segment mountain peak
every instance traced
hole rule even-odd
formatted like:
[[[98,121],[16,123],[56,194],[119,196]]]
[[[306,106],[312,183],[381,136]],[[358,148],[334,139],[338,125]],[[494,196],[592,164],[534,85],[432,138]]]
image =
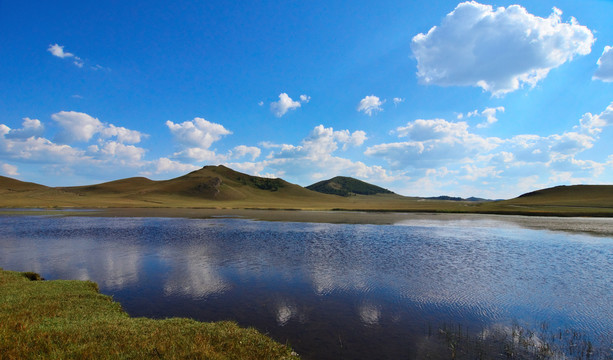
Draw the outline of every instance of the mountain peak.
[[[324,180],[308,186],[306,188],[317,192],[342,196],[359,195],[392,194],[393,192],[378,186],[370,184],[354,178],[342,176],[338,176],[328,180]]]

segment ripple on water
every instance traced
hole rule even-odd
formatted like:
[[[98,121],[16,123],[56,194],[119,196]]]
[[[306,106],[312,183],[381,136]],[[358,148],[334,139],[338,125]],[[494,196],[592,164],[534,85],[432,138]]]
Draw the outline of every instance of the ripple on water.
[[[131,314],[160,317],[187,316],[203,320],[234,320],[267,332],[283,342],[288,341],[308,358],[340,357],[339,338],[345,352],[350,343],[358,357],[368,358],[376,351],[406,357],[406,349],[421,342],[424,329],[443,323],[459,323],[479,329],[492,325],[520,321],[535,326],[544,321],[554,327],[570,327],[592,334],[611,333],[613,326],[613,242],[611,238],[528,229],[498,221],[446,221],[420,220],[398,226],[258,222],[240,219],[189,220],[185,219],[0,217],[0,265],[6,269],[39,271],[48,279],[61,278],[91,279],[99,283],[102,291],[114,295]],[[413,345],[407,345],[407,339],[415,339]]]

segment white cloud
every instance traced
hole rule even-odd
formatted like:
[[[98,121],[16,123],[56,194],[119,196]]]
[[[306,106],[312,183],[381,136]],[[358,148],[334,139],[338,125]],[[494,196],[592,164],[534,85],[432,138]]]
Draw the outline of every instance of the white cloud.
[[[15,176],[19,175],[18,169],[17,166],[12,165],[10,164],[2,163],[2,166],[1,164],[0,169],[3,175],[8,176]]]
[[[126,143],[133,144],[141,142],[141,140],[145,135],[139,131],[133,130],[128,129],[124,127],[117,127],[112,124],[110,124],[99,131],[102,137],[107,138],[116,137],[120,143]]]
[[[589,179],[599,175],[604,169],[605,165],[591,160],[582,160],[576,159],[572,156],[556,156],[547,164],[551,169],[557,172],[571,174],[570,178],[581,177]],[[587,181],[579,181],[584,183]]]
[[[504,112],[505,108],[501,106],[494,108],[487,108],[482,111],[481,115],[486,118],[485,122],[477,125],[478,129],[479,128],[487,127],[494,123],[498,121],[496,114],[498,112]]]
[[[551,142],[550,149],[553,152],[570,155],[578,153],[592,147],[595,140],[594,138],[588,135],[576,133],[577,132],[568,132],[561,135],[554,134],[544,139],[546,139]]]
[[[178,143],[185,147],[192,147],[202,149],[207,149],[211,146],[213,142],[218,141],[223,136],[233,134],[222,125],[210,122],[202,118],[197,117],[192,120],[178,124],[176,124],[169,120],[165,122],[166,124]]]
[[[61,111],[51,115],[51,118],[59,124],[62,129],[56,136],[56,141],[61,143],[82,142],[87,142],[98,132],[103,129],[103,124],[97,119],[85,113],[70,111]]]
[[[48,51],[54,56],[64,59],[68,58],[72,58],[73,60],[73,64],[80,68],[82,68],[84,64],[83,60],[79,57],[74,55],[73,53],[67,52],[64,51],[64,46],[61,46],[56,43],[57,44],[51,45],[50,44],[47,50]]]
[[[194,161],[202,163],[215,164],[224,162],[228,159],[228,155],[219,154],[214,151],[207,149],[195,147],[191,147],[182,150],[178,152],[173,153],[173,157],[179,159],[189,161]]]
[[[125,128],[103,123],[97,119],[87,114],[71,111],[61,111],[50,116],[59,127],[56,137],[63,142],[70,142],[87,143],[96,138],[97,142],[84,147],[72,146],[51,141],[43,137],[45,126],[37,119],[24,118],[23,125],[21,129],[11,129],[4,124],[0,124],[0,158],[9,159],[18,164],[25,164],[27,168],[37,164],[37,171],[55,171],[59,173],[93,177],[97,181],[101,179],[108,179],[120,174],[134,174],[134,169],[140,169],[148,163],[143,159],[147,150],[133,145],[127,145],[123,142],[138,142],[145,134]],[[61,184],[66,184],[63,180]]]
[[[586,27],[578,24],[573,17],[568,24],[561,21],[561,11],[555,8],[549,17],[543,18],[530,14],[520,5],[512,5],[506,8],[500,7],[494,10],[492,6],[471,1],[458,4],[456,8],[444,18],[440,26],[434,26],[425,34],[421,33],[413,37],[411,48],[418,63],[417,75],[421,83],[445,86],[477,86],[497,96],[517,90],[524,84],[532,86],[547,76],[549,71],[571,60],[576,55],[585,55],[590,53],[594,38],[592,32]]]
[[[365,131],[358,130],[351,133],[347,130],[340,131],[334,131],[334,138],[343,143],[343,150],[347,149],[348,145],[357,146],[361,146],[367,138]]]
[[[496,116],[497,112],[504,112],[505,108],[501,106],[493,108],[486,108],[481,112],[476,110],[469,112],[465,115],[461,113],[457,115],[457,119],[462,119],[465,117],[471,118],[474,117],[480,117],[485,118],[485,121],[477,125],[477,128],[483,128],[488,127],[498,121],[498,119]]]
[[[394,97],[393,100],[394,105],[396,106],[401,103],[405,101],[405,99],[404,98]]]
[[[462,176],[463,179],[471,181],[474,181],[480,178],[498,177],[502,170],[497,170],[495,166],[490,166],[480,167],[470,164],[462,166],[466,174]]]
[[[585,132],[592,135],[596,135],[600,133],[604,127],[613,124],[613,102],[611,102],[603,112],[597,115],[594,115],[590,113],[585,113],[580,121],[580,125],[574,128],[579,128],[583,132]]]
[[[398,127],[395,131],[399,137],[408,137],[412,140],[418,141],[422,141],[445,138],[446,137],[461,137],[467,134],[468,124],[464,122],[449,122],[443,119],[437,119],[427,120],[420,119],[410,122],[405,126]]]
[[[78,57],[75,57],[73,63],[75,65],[80,68],[82,68],[84,66],[84,62]]]
[[[414,187],[428,192],[437,191],[441,193],[447,186],[454,191],[471,191],[470,195],[489,194],[497,197],[508,194],[518,195],[518,191],[529,185],[521,179],[530,179],[530,185],[544,187],[564,183],[592,182],[606,170],[611,171],[613,155],[605,161],[588,160],[579,158],[581,154],[595,145],[604,126],[613,124],[613,102],[602,113],[595,115],[587,113],[575,128],[582,131],[572,131],[544,136],[529,134],[517,135],[506,139],[496,138],[486,138],[473,133],[466,122],[449,122],[443,119],[422,120],[418,119],[398,128],[393,132],[400,138],[409,138],[405,141],[376,144],[366,149],[365,155],[384,158],[394,171],[404,171],[403,176],[413,178],[401,186],[406,192]],[[487,109],[481,112],[476,111],[465,114],[467,118],[492,115]]]
[[[301,107],[300,102],[294,101],[285,93],[281,93],[279,96],[279,101],[270,103],[270,109],[275,116],[280,117],[284,115],[290,110],[292,110]]]
[[[101,141],[100,146],[96,145],[92,145],[88,147],[88,153],[97,158],[108,160],[111,159],[116,162],[119,162],[124,165],[129,164],[134,164],[140,162],[143,158],[146,152],[145,149],[131,145],[127,145],[114,141]]]
[[[251,156],[252,161],[259,157],[261,153],[261,150],[257,147],[241,145],[237,146],[233,149],[232,154],[234,158],[239,158],[247,156]]]
[[[91,70],[98,71],[103,70],[108,72],[112,71],[109,67],[105,67],[98,64],[95,65],[90,67]]]
[[[86,113],[71,111],[61,111],[50,116],[60,126],[61,130],[56,134],[55,141],[60,143],[89,142],[97,133],[102,138],[110,138],[115,137],[119,142],[135,144],[140,142],[143,137],[147,135],[135,130],[131,130],[124,127],[118,127],[112,124],[106,124]]]
[[[341,148],[345,150],[348,146],[360,146],[367,138],[365,132],[360,130],[352,132],[345,130],[336,131],[332,128],[327,128],[320,124],[314,128],[308,136],[301,141],[299,145],[285,144],[278,145],[267,143],[261,145],[273,150],[266,160],[258,163],[250,163],[248,169],[256,169],[258,173],[268,172],[285,178],[289,180],[303,178],[309,178],[314,181],[343,174],[373,181],[391,181],[392,177],[381,166],[369,166],[359,161],[355,162],[335,155]]]
[[[380,144],[368,147],[365,153],[367,155],[381,157],[387,160],[394,169],[429,169],[439,167],[449,163],[459,164],[471,161],[471,158],[483,152],[489,152],[498,146],[502,140],[495,138],[484,138],[468,131],[468,124],[464,122],[449,122],[443,119],[437,119],[427,120],[419,119],[409,123],[405,126],[399,127],[395,131],[399,137],[408,137],[410,141]]]
[[[597,79],[606,82],[613,82],[613,46],[605,46],[604,50],[601,56],[597,62],[598,68],[594,74],[592,79]]]
[[[74,57],[74,54],[68,52],[64,52],[64,46],[61,46],[56,43],[57,44],[51,45],[50,44],[47,50],[54,56],[61,58],[69,58]]]
[[[31,137],[41,137],[44,131],[44,127],[42,123],[37,119],[32,119],[25,117],[27,118],[23,118],[22,129],[12,129],[4,136],[8,139],[23,139]]]
[[[365,113],[370,116],[374,113],[378,112],[383,111],[382,105],[384,104],[385,100],[381,101],[379,97],[373,95],[369,95],[362,99],[358,105],[357,110]]]
[[[42,137],[17,138],[11,139],[1,135],[0,140],[0,156],[24,162],[45,163],[73,163],[85,156],[84,150],[73,148],[67,145],[62,145],[56,144]]]
[[[199,167],[191,164],[187,164],[176,161],[171,160],[165,157],[162,157],[152,162],[154,169],[154,174],[169,173],[185,173],[193,171],[199,169]],[[143,172],[142,175],[148,175],[151,173]]]
[[[269,141],[262,141],[258,143],[261,146],[267,149],[274,148],[279,148],[283,145],[276,144]]]
[[[311,97],[303,94],[304,95],[300,95],[300,102],[305,103],[309,103],[311,99]]]

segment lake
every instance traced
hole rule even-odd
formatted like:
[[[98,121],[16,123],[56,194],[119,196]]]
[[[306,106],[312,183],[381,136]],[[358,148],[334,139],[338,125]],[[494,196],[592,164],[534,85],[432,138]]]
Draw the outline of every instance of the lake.
[[[179,316],[205,321],[232,320],[243,326],[252,326],[283,343],[289,343],[304,359],[326,359],[421,358],[426,354],[439,328],[448,326],[468,333],[483,334],[489,329],[506,328],[514,324],[533,329],[547,328],[550,333],[571,328],[595,341],[613,338],[613,240],[611,219],[593,219],[595,226],[606,231],[597,234],[550,230],[525,226],[502,217],[450,216],[439,219],[435,216],[408,217],[387,225],[255,221],[241,218],[214,218],[210,219],[109,217],[82,216],[62,217],[40,216],[0,216],[0,266],[7,270],[40,272],[46,279],[79,279],[97,281],[102,293],[110,295],[131,315],[159,318]],[[585,219],[563,219],[565,226],[572,229],[572,222],[585,223]],[[532,218],[534,224],[555,220]]]

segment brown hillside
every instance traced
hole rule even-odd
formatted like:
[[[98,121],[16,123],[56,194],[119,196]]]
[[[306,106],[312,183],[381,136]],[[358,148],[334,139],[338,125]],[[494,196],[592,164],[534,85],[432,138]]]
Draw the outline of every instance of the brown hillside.
[[[534,205],[569,206],[611,207],[613,207],[613,185],[574,185],[572,186],[560,186],[539,190],[524,194],[514,199],[504,201],[504,203],[511,204]]]
[[[49,189],[47,186],[41,185],[29,182],[25,182],[8,177],[0,176],[0,193],[13,192],[21,192],[28,191]]]
[[[205,206],[212,203],[231,201],[247,201],[254,204],[278,203],[280,201],[289,206],[294,202],[301,202],[307,199],[318,201],[328,196],[317,193],[280,179],[274,179],[252,176],[221,166],[207,166],[179,177],[168,180],[156,181],[141,177],[131,178],[93,185],[58,188],[64,191],[85,198],[93,199],[99,197],[109,200],[113,197],[134,201],[170,205],[178,199],[185,201],[188,206]]]

